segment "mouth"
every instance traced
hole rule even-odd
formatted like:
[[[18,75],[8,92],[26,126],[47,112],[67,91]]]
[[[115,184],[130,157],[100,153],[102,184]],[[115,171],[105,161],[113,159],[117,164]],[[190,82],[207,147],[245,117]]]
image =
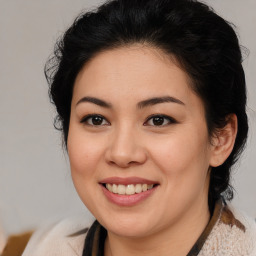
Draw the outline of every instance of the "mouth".
[[[147,191],[152,189],[158,185],[159,184],[148,184],[144,183],[140,184],[127,184],[129,185],[119,184],[103,183],[102,186],[103,186],[110,192],[114,194],[123,195],[130,195],[139,194]]]
[[[110,177],[100,181],[99,184],[102,188],[103,193],[110,202],[122,207],[131,207],[143,202],[148,198],[155,194],[158,189],[156,188],[160,185],[158,182],[138,177],[130,177],[126,178],[118,177]]]

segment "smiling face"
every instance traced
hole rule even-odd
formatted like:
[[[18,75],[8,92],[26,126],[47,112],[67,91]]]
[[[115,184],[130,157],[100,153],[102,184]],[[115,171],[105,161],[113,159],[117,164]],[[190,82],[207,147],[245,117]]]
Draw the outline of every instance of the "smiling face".
[[[133,45],[103,52],[94,57],[80,72],[75,82],[72,101],[70,123],[68,138],[68,150],[73,181],[79,196],[87,207],[103,226],[109,231],[120,236],[141,237],[154,234],[162,230],[173,228],[180,223],[186,224],[186,219],[199,219],[209,215],[208,208],[208,193],[209,179],[208,170],[212,160],[213,147],[210,142],[202,100],[192,91],[187,74],[159,50],[139,45]]]

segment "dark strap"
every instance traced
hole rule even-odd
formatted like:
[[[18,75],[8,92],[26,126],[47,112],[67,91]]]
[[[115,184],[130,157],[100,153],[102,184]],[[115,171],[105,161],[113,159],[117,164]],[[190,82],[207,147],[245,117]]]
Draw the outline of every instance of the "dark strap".
[[[104,245],[107,234],[107,232],[104,227],[103,227],[99,224],[97,220],[96,220],[90,228],[87,235],[85,239],[84,247],[82,256],[104,256]]]
[[[212,230],[216,223],[219,219],[221,214],[222,206],[222,202],[220,201],[218,201],[215,206],[214,212],[209,222],[205,228],[203,232],[200,236],[197,241],[191,249],[187,256],[197,256],[201,250],[205,242]]]

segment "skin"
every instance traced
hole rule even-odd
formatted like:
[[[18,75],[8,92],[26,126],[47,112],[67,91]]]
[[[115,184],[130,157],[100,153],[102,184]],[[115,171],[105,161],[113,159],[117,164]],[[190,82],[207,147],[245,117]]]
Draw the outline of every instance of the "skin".
[[[188,75],[177,65],[173,58],[156,49],[140,45],[132,45],[100,53],[84,66],[78,75],[75,82],[71,107],[70,124],[68,138],[68,150],[73,181],[77,191],[83,202],[96,218],[109,231],[105,244],[105,255],[163,255],[186,255],[201,234],[208,222],[210,217],[208,205],[209,167],[221,164],[227,157],[232,149],[236,131],[236,120],[233,115],[224,137],[219,136],[212,138],[208,135],[203,102],[191,89]],[[99,183],[103,179],[114,176],[121,177],[129,177],[134,176],[157,181],[159,185],[150,197],[136,205],[129,207],[115,205],[106,198]],[[172,102],[165,102],[138,108],[137,103],[151,98],[172,96],[182,103]],[[111,104],[111,108],[103,107],[91,102],[81,101],[82,97],[93,97]],[[155,125],[151,116],[160,114],[171,117],[171,121],[165,118],[162,125]],[[89,114],[97,114],[104,117],[100,125],[92,125],[92,119],[84,118]]]

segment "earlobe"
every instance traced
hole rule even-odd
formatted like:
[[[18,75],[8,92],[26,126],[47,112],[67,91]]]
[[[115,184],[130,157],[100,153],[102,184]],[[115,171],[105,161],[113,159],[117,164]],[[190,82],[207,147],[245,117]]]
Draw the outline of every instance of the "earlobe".
[[[237,117],[235,114],[231,114],[227,116],[227,124],[222,128],[216,131],[212,137],[212,150],[211,154],[210,165],[211,167],[215,167],[219,166],[225,162],[225,161],[231,153],[233,149],[235,143],[238,127],[237,121]]]

